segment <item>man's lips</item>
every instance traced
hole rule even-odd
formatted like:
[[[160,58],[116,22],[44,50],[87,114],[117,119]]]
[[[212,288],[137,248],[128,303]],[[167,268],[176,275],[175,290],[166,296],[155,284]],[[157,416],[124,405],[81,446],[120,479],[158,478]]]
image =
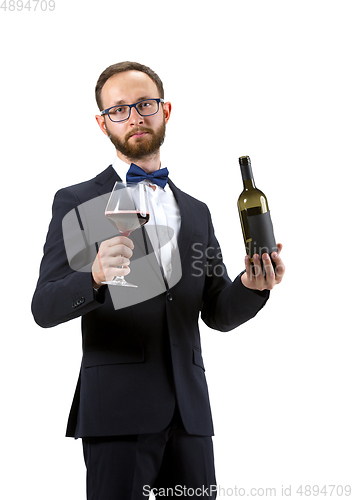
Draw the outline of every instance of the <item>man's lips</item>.
[[[134,133],[129,136],[129,138],[134,137],[132,138],[137,138],[142,137],[148,133],[149,132],[143,131],[138,131]]]

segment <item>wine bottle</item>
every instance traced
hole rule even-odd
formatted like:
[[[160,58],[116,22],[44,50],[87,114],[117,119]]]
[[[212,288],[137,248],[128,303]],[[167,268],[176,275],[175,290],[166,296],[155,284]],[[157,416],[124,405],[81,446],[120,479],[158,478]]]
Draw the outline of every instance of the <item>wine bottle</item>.
[[[256,188],[253,175],[249,156],[241,156],[239,161],[244,188],[238,199],[238,208],[247,255],[250,257],[252,264],[254,254],[258,254],[261,258],[264,253],[268,253],[270,257],[273,251],[277,251],[277,247],[274,235],[267,199],[264,193]]]

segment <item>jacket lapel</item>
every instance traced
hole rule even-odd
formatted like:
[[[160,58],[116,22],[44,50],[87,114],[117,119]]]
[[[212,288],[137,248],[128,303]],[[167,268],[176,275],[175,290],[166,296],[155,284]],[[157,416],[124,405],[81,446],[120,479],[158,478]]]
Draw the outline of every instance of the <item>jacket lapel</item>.
[[[181,219],[181,223],[180,230],[178,238],[178,245],[181,263],[182,263],[190,247],[191,238],[193,233],[195,229],[194,212],[194,208],[191,203],[189,196],[175,186],[173,182],[169,178],[168,183],[175,197],[179,207]]]
[[[98,193],[101,195],[106,194],[110,194],[116,181],[122,182],[122,180],[116,172],[114,168],[113,168],[111,164],[108,168],[96,176],[95,180],[97,187]]]

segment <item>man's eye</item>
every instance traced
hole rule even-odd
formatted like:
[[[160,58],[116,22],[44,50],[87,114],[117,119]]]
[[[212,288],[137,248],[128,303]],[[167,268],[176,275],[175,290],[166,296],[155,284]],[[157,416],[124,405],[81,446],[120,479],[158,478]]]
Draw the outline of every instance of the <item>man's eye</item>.
[[[146,101],[139,104],[139,106],[140,109],[143,109],[151,107],[151,102],[148,101],[147,103]]]
[[[125,107],[127,106],[120,106],[122,107],[117,107],[110,110],[110,113],[113,114],[121,114],[125,113],[127,108]]]

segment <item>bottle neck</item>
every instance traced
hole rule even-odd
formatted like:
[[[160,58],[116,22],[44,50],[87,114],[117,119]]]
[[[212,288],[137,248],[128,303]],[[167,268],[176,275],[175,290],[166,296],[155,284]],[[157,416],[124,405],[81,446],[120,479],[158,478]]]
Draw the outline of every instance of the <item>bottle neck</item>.
[[[252,189],[256,189],[255,182],[254,184],[254,179],[250,179],[248,180],[243,180],[244,189],[247,190]]]
[[[255,184],[252,171],[251,164],[247,164],[243,165],[241,163],[240,167],[241,169],[241,173],[243,181],[244,189],[253,189],[255,188]]]

